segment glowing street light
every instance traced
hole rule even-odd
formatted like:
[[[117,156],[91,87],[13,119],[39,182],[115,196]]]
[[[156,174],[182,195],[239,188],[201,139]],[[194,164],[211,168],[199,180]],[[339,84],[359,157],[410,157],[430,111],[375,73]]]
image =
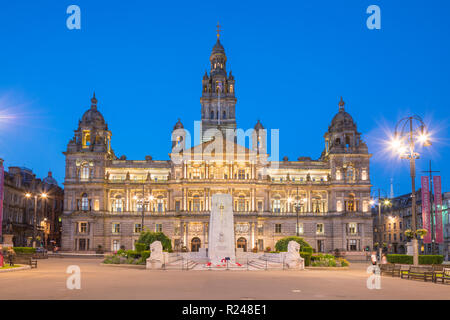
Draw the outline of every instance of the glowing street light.
[[[420,154],[414,151],[417,144],[426,147],[431,146],[430,136],[427,128],[421,117],[414,115],[412,116],[406,117],[397,122],[395,127],[394,138],[391,142],[391,146],[397,146],[399,155],[401,159],[406,159],[410,161],[410,170],[412,194],[412,207],[411,209],[412,215],[413,251],[413,264],[418,266],[418,241],[416,233],[417,229],[416,222],[417,224],[415,185],[415,160],[419,158]]]
[[[39,194],[33,194],[29,192],[25,193],[25,198],[29,199],[32,197],[34,197],[34,213],[33,232],[33,247],[36,247],[37,227],[37,204],[38,196],[42,199],[46,199],[48,198],[48,194],[44,192],[38,195]]]

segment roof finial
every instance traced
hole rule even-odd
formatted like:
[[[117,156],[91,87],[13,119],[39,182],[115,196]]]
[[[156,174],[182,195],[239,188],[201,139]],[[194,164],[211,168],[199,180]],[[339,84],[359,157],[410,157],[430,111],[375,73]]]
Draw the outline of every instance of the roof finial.
[[[217,30],[216,28],[217,34],[216,33],[217,37],[218,41],[220,37],[220,32],[223,30],[220,29],[221,27],[218,21],[217,26]]]
[[[345,102],[343,100],[342,95],[339,102],[339,111],[345,111],[344,106],[345,106]]]
[[[95,95],[95,91],[94,90],[93,97],[91,99],[91,104],[92,102],[91,108],[96,108],[97,104],[97,100]]]

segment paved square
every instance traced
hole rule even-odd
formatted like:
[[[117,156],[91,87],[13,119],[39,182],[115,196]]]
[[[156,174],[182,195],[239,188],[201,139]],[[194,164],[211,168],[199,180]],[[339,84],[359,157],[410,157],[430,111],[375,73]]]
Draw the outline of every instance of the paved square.
[[[381,290],[370,290],[365,286],[368,275],[366,271],[367,263],[353,263],[349,270],[332,271],[322,270],[288,271],[166,271],[156,271],[134,268],[100,265],[101,259],[51,258],[47,260],[39,260],[37,269],[5,273],[0,273],[0,286],[9,290],[0,290],[0,299],[162,299],[166,300],[177,299],[327,299],[450,299],[450,285],[435,284],[382,276]],[[65,285],[69,275],[65,273],[68,265],[78,265],[81,269],[81,290],[68,290]]]

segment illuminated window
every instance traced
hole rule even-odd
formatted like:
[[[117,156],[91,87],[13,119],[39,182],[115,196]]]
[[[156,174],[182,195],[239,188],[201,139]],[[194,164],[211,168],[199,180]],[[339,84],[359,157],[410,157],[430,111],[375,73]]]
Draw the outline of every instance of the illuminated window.
[[[230,93],[233,93],[234,92],[234,88],[233,85],[230,85]]]
[[[91,142],[91,138],[90,131],[88,130],[83,130],[82,143],[83,147],[87,147],[90,146]]]
[[[275,198],[273,201],[273,212],[275,213],[279,213],[281,210],[281,200],[279,198]]]
[[[96,199],[94,201],[94,209],[95,211],[99,211],[99,201],[100,200]]]
[[[342,211],[342,203],[339,199],[337,202],[337,206],[335,207],[337,207],[337,211],[340,212]]]
[[[121,250],[120,249],[120,241],[118,240],[113,240],[112,246],[112,250],[115,251]]]
[[[324,224],[322,223],[317,223],[316,226],[316,234],[324,234]]]
[[[113,212],[122,212],[123,206],[123,201],[121,196],[119,195],[118,197],[117,195],[115,199],[113,199],[112,206]]]
[[[296,233],[301,234],[303,234],[304,230],[303,225],[303,223],[299,223],[297,226],[297,228]]]
[[[120,233],[120,223],[113,223],[112,226],[112,233],[116,234]]]
[[[81,166],[80,177],[82,179],[89,179],[90,172],[89,165],[86,163],[85,163]]]
[[[86,193],[85,193],[82,195],[81,208],[83,211],[88,211],[89,209],[89,201],[88,197]]]
[[[238,204],[238,211],[242,212],[245,211],[245,198],[242,194],[240,197],[239,195]]]
[[[336,172],[336,180],[341,180],[342,176],[341,178],[341,172],[342,171],[338,170]]]
[[[200,211],[201,211],[200,200],[200,199],[199,195],[195,195],[193,201],[193,211],[197,212]]]
[[[78,232],[81,233],[87,233],[88,231],[88,223],[86,222],[79,222],[79,228]]]
[[[361,178],[363,180],[367,180],[367,170],[363,169],[362,171]]]
[[[136,223],[138,224],[134,224],[134,233],[140,233],[142,231],[142,227],[140,223]]]
[[[155,224],[155,232],[162,232],[163,227],[162,224]]]
[[[356,234],[357,232],[357,223],[349,223],[348,226],[348,230],[349,234]]]

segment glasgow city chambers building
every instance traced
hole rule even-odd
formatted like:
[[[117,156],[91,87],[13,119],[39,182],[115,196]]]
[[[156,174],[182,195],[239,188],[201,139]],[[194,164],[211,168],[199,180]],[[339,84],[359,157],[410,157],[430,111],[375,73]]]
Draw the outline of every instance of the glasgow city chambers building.
[[[168,160],[154,160],[149,155],[143,160],[130,160],[115,155],[111,142],[112,133],[98,108],[95,94],[91,101],[91,108],[84,113],[64,153],[66,160],[62,247],[66,251],[93,251],[100,247],[108,252],[122,248],[132,249],[142,230],[162,232],[171,238],[174,250],[198,251],[208,247],[208,226],[212,195],[218,193],[232,194],[236,247],[246,251],[258,251],[273,250],[278,239],[288,236],[300,235],[319,252],[328,252],[338,249],[357,256],[362,254],[365,248],[372,245],[373,230],[370,208],[370,154],[350,114],[345,111],[345,104],[341,98],[337,112],[324,136],[324,150],[317,160],[302,156],[295,162],[285,158],[279,161],[272,160],[267,153],[267,133],[259,119],[254,128],[245,132],[236,129],[235,96],[235,81],[233,75],[226,71],[227,56],[218,36],[210,57],[211,70],[203,76],[201,102],[201,144],[190,147],[190,135],[179,119],[172,131],[172,149]],[[242,135],[250,139],[249,148],[242,143]]]

